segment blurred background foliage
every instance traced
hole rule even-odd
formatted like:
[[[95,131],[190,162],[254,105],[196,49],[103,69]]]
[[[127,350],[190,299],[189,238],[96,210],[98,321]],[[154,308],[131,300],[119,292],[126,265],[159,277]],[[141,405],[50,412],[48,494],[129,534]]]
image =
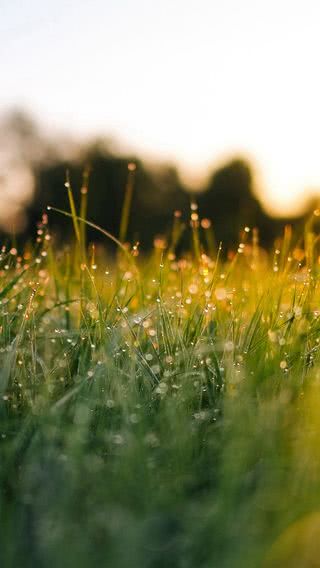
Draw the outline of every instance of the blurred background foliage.
[[[315,207],[315,200],[311,200],[307,209],[294,219],[288,217],[278,218],[271,217],[263,208],[258,198],[259,188],[251,164],[241,156],[236,156],[212,171],[203,186],[192,192],[181,180],[175,166],[171,164],[148,164],[137,156],[123,153],[116,149],[110,140],[97,140],[78,142],[64,135],[50,136],[44,133],[32,119],[23,112],[16,111],[4,117],[0,123],[0,191],[2,206],[0,210],[1,233],[18,233],[20,239],[26,240],[34,234],[36,224],[49,204],[61,209],[68,209],[67,194],[64,184],[68,170],[75,195],[80,196],[84,172],[89,172],[88,210],[87,217],[113,234],[118,236],[123,199],[128,178],[128,164],[135,163],[133,198],[127,237],[131,241],[139,241],[144,250],[149,249],[156,235],[165,235],[171,226],[174,212],[180,210],[185,220],[189,217],[190,201],[194,200],[199,204],[200,217],[211,219],[216,242],[222,241],[225,248],[236,245],[240,230],[246,225],[259,228],[261,244],[269,247],[286,223],[302,224],[307,216]],[[55,214],[52,218],[52,227],[57,237],[65,238],[72,229],[69,219]],[[89,230],[89,239],[99,240],[99,234]]]

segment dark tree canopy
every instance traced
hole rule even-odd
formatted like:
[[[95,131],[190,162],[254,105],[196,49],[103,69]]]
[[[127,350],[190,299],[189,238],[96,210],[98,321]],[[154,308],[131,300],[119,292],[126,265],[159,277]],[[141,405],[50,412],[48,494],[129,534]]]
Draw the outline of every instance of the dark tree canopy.
[[[172,167],[164,168],[153,173],[145,168],[139,159],[118,157],[90,151],[81,164],[70,165],[60,162],[44,168],[39,168],[37,175],[37,184],[35,198],[30,208],[29,215],[29,228],[30,232],[48,204],[67,211],[69,206],[66,189],[64,185],[68,168],[73,189],[78,203],[82,181],[84,164],[89,164],[88,218],[117,236],[119,232],[121,214],[126,187],[128,180],[128,163],[133,162],[136,167],[134,175],[134,188],[128,232],[128,238],[141,241],[145,247],[149,247],[157,233],[164,233],[170,228],[173,212],[178,208],[187,211],[189,199],[180,182],[177,173]],[[72,226],[69,220],[53,213],[51,223],[55,232],[65,234],[72,230]],[[99,234],[89,230],[89,238],[99,239]]]
[[[202,214],[211,218],[213,222],[215,234],[218,241],[222,241],[226,245],[236,244],[240,231],[246,224],[254,227],[263,214],[261,206],[254,194],[253,189],[253,179],[250,167],[247,163],[240,159],[236,159],[222,167],[212,174],[205,192],[202,193],[199,198],[199,207]]]
[[[73,145],[73,151],[66,152],[66,148],[72,149],[67,139],[49,141],[28,116],[17,111],[0,123],[0,145],[9,147],[19,161],[33,172],[36,179],[34,197],[30,204],[21,204],[25,209],[27,223],[22,238],[34,235],[36,223],[49,205],[65,210],[69,208],[65,183],[68,168],[76,200],[78,204],[84,168],[90,169],[87,217],[118,237],[124,196],[128,178],[128,165],[131,161],[136,165],[132,204],[127,236],[130,241],[139,240],[146,251],[156,235],[166,233],[170,230],[174,210],[181,210],[184,217],[188,222],[190,198],[195,198],[199,205],[200,217],[208,217],[212,221],[216,242],[222,241],[225,249],[237,245],[239,234],[245,225],[259,228],[262,244],[269,246],[290,218],[274,219],[264,211],[257,197],[254,177],[250,164],[240,157],[236,157],[212,172],[207,185],[191,196],[179,178],[177,171],[172,165],[147,167],[138,157],[120,155],[102,140],[86,146]],[[52,213],[50,223],[53,230],[63,240],[72,232],[72,223],[65,217]],[[99,234],[89,230],[89,239],[98,240]],[[302,222],[305,216],[301,215],[295,222]],[[0,170],[0,180],[5,177]]]

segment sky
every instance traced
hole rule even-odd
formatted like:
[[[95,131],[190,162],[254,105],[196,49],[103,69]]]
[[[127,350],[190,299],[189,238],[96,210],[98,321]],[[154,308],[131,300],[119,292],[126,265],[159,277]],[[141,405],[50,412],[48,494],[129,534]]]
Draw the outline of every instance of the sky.
[[[62,129],[81,136],[101,134],[114,137],[128,147],[133,148],[143,155],[176,162],[185,178],[195,182],[205,176],[210,166],[223,162],[229,155],[240,154],[254,160],[268,211],[279,213],[293,213],[313,191],[320,193],[320,150],[318,142],[320,131],[319,27],[320,7],[318,0],[65,0],[0,0],[0,112],[15,107],[27,108],[47,129]]]

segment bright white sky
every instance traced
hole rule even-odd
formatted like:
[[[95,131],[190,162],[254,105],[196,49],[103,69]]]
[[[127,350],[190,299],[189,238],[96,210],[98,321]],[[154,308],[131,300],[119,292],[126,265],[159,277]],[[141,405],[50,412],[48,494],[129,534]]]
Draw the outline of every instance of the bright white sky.
[[[186,173],[205,175],[208,166],[233,152],[241,152],[255,158],[264,181],[269,206],[289,212],[308,195],[308,188],[320,188],[320,87],[319,70],[320,36],[319,32],[320,0],[45,0],[0,0],[0,66],[1,74],[0,109],[23,105],[45,124],[83,134],[103,133],[115,136],[126,144],[146,154],[175,160]]]

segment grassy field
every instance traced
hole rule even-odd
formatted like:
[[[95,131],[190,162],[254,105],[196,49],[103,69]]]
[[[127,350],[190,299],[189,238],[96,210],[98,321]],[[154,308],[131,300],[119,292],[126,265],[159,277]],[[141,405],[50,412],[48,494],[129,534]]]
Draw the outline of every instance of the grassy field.
[[[51,211],[39,226],[35,244],[19,251],[12,244],[2,249],[0,268],[0,462],[0,563],[4,568],[37,567],[188,568],[319,567],[320,509],[320,377],[319,344],[320,333],[319,242],[316,231],[317,211],[306,227],[304,235],[295,236],[288,227],[269,254],[259,248],[257,231],[245,226],[232,256],[215,246],[210,222],[199,218],[195,204],[186,223],[190,238],[190,253],[176,253],[184,222],[176,213],[169,238],[156,238],[153,252],[146,257],[137,245],[125,248],[116,242],[117,254],[109,257],[103,247],[85,246],[85,222],[77,216],[68,182],[75,244],[55,246],[49,232]],[[126,214],[120,230],[125,241]]]

